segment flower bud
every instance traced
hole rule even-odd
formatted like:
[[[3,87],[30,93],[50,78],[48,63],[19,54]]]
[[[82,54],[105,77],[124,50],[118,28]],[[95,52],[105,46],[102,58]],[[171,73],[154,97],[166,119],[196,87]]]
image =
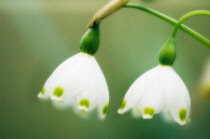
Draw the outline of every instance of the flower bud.
[[[84,35],[81,40],[80,45],[80,51],[91,55],[94,55],[97,51],[99,47],[100,41],[100,34],[99,25],[96,26],[88,29],[88,30]]]
[[[166,65],[171,66],[174,62],[176,56],[175,43],[174,38],[170,38],[165,44],[160,51],[159,56],[159,61],[161,65]]]

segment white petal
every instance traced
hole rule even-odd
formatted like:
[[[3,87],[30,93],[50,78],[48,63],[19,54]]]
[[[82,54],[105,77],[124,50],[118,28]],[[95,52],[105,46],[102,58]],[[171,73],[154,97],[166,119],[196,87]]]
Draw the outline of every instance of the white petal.
[[[153,80],[149,86],[144,90],[144,94],[142,98],[140,104],[139,102],[139,107],[143,114],[143,118],[145,119],[149,119],[152,118],[155,113],[159,113],[164,107],[165,109],[165,98],[163,92],[163,84],[162,69],[156,74],[158,74]]]
[[[173,122],[173,118],[167,108],[166,108],[160,113],[161,115],[161,116],[163,119],[164,120],[167,122],[171,122],[169,123]]]
[[[98,98],[98,103],[99,117],[100,119],[104,119],[107,113],[108,108],[109,104],[109,93],[106,81],[102,71],[99,66],[96,60],[94,59],[93,63],[96,63],[94,64],[95,68],[96,74],[95,73],[97,84],[96,88],[97,90],[98,97],[97,100]]]
[[[86,111],[90,111],[94,109],[97,104],[99,108],[99,118],[103,119],[104,118],[105,118],[108,106],[109,101],[109,97],[108,88],[105,79],[101,70],[98,64],[94,57],[92,60],[91,58],[91,70],[89,73],[89,75],[87,83],[80,92],[76,95],[77,103],[79,107],[80,110]],[[84,105],[87,104],[88,104],[88,107]],[[83,102],[84,104],[83,106],[82,104]]]
[[[122,114],[131,108],[137,105],[137,104],[141,99],[141,98],[145,92],[145,89],[149,87],[158,75],[159,72],[161,68],[159,67],[161,66],[158,66],[148,71],[139,77],[132,85],[127,92],[125,96],[122,104],[120,110],[119,108],[118,113]]]
[[[38,95],[41,97],[52,97],[52,99],[56,99],[56,98],[54,95],[55,89],[58,88],[63,89],[63,93],[61,90],[61,96],[59,97],[57,97],[57,99],[61,100],[65,98],[65,99],[69,99],[70,98],[79,92],[87,81],[90,69],[90,62],[92,58],[94,57],[84,53],[80,53],[76,55],[75,55],[72,57],[63,62],[61,65],[59,65],[47,81],[44,86],[45,91],[44,94]]]
[[[52,102],[55,108],[60,109],[65,109],[69,108],[69,107],[74,105],[75,103],[75,102],[73,98],[70,100],[59,100],[61,101],[56,100],[52,100]]]
[[[73,109],[75,114],[76,114],[80,117],[85,119],[89,117],[90,113],[87,111],[83,109],[80,109],[76,108],[78,109]]]
[[[84,87],[82,87],[81,91],[75,96],[77,101],[78,107],[81,110],[90,111],[94,109],[94,108],[98,103],[98,92],[97,88],[98,84],[96,76],[98,75],[96,75],[97,73],[95,67],[95,62],[94,64],[95,58],[93,57],[90,62],[90,67],[91,67],[86,84],[84,84]]]
[[[188,118],[190,111],[190,99],[188,91],[185,85],[181,79],[175,72],[171,67],[165,67],[164,78],[165,78],[164,95],[165,93],[167,107],[175,121],[179,123],[180,125],[184,125],[188,119]]]
[[[139,118],[143,116],[142,115],[140,109],[137,107],[133,107],[131,112],[133,117],[135,118]]]

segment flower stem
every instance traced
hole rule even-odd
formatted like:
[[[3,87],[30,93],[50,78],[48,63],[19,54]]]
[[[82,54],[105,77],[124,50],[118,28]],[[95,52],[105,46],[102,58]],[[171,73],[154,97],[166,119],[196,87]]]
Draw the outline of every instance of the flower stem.
[[[115,12],[121,8],[128,3],[129,0],[111,0],[110,2],[105,5],[105,6],[95,13],[95,14],[91,19],[91,20],[87,26],[88,28],[93,27],[100,23],[101,21],[101,20]]]
[[[170,23],[174,25],[175,25],[179,22],[178,21],[164,14],[150,8],[136,4],[133,4],[129,3],[125,5],[124,8],[131,8],[138,9],[144,11],[153,15]],[[206,38],[200,34],[188,27],[184,25],[182,25],[180,24],[178,28],[180,28],[184,31],[191,35],[201,42],[205,44],[210,48],[210,41]]]
[[[197,11],[193,11],[186,14],[179,19],[172,32],[171,37],[174,37],[174,39],[180,26],[185,20],[193,16],[200,15],[205,15],[210,16],[210,11],[202,10],[195,10]],[[199,35],[195,33],[195,35],[194,33],[195,37],[200,38],[200,36]]]

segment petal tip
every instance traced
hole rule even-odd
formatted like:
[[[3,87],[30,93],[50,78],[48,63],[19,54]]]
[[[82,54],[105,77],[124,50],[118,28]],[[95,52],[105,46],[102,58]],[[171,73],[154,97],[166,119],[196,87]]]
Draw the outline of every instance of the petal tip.
[[[153,115],[145,115],[144,113],[143,118],[144,119],[152,119],[153,117]]]
[[[145,109],[144,107],[144,111],[143,118],[146,119],[151,119],[153,116],[155,112],[155,109],[150,107],[146,107]]]
[[[39,98],[46,98],[45,94],[44,96],[45,92],[45,89],[44,86],[38,95]]]
[[[179,111],[179,117],[181,121],[186,121],[186,116],[187,110],[185,108],[181,108]]]
[[[123,114],[124,112],[120,109],[118,109],[118,114]]]
[[[39,98],[43,98],[43,96],[40,92],[38,95]]]
[[[81,112],[82,111],[88,112],[89,111],[87,107],[83,106],[78,106],[78,108]]]
[[[119,110],[123,110],[126,106],[126,100],[123,100],[123,101],[120,108],[119,109]]]
[[[43,99],[47,99],[49,97],[41,93],[40,92],[37,96],[39,97],[37,98]]]
[[[82,99],[79,101],[78,108],[80,112],[81,115],[82,113],[82,115],[87,113],[89,110],[90,105],[90,101],[88,99],[84,98],[85,99]]]
[[[64,93],[64,89],[62,87],[58,86],[54,89],[53,95],[58,98],[62,96]]]
[[[187,121],[177,121],[178,124],[182,126],[186,125]]]
[[[53,101],[63,101],[63,99],[55,96],[52,96],[51,99]]]
[[[132,115],[134,118],[138,118],[142,117],[142,115],[140,109],[138,107],[134,107],[132,110]]]
[[[103,115],[103,114],[99,116],[100,121],[101,120],[105,120],[106,116],[107,115]]]
[[[85,98],[86,99],[81,99],[79,103],[79,107],[84,107],[88,108],[90,105],[90,101],[89,100]]]
[[[106,115],[108,110],[109,104],[108,102],[107,104],[105,104],[102,110],[102,114],[105,115]]]

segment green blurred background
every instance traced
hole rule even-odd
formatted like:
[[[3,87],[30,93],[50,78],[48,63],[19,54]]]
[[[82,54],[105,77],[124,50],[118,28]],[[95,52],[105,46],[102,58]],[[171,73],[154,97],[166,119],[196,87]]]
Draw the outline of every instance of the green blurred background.
[[[0,31],[1,73],[0,114],[0,139],[63,139],[67,138],[74,139],[122,139],[131,138],[152,139],[156,138],[161,139],[210,139],[210,103],[198,97],[197,92],[198,85],[205,61],[210,55],[210,49],[200,42],[183,31],[179,31],[176,39],[178,52],[176,61],[173,67],[180,76],[181,76],[188,88],[192,99],[191,122],[185,126],[180,126],[176,123],[166,123],[158,113],[152,120],[135,119],[128,113],[118,116],[117,111],[127,90],[136,78],[146,71],[159,64],[157,59],[159,50],[167,39],[173,26],[153,16],[141,11],[130,9],[122,9],[113,15],[104,20],[101,25],[101,46],[96,56],[97,60],[103,71],[109,87],[110,95],[110,107],[105,121],[99,121],[94,111],[89,118],[83,119],[74,114],[72,110],[58,110],[54,108],[50,102],[42,102],[37,98],[37,94],[41,89],[46,80],[54,70],[62,61],[79,52],[79,43],[82,36],[87,29],[85,27],[94,13],[109,1],[107,0],[0,0]],[[193,10],[203,9],[210,10],[210,0],[133,0],[133,2],[145,5],[164,13],[176,19],[180,17],[184,14]],[[199,32],[210,39],[210,17],[202,16],[198,16],[186,21],[185,24]]]

